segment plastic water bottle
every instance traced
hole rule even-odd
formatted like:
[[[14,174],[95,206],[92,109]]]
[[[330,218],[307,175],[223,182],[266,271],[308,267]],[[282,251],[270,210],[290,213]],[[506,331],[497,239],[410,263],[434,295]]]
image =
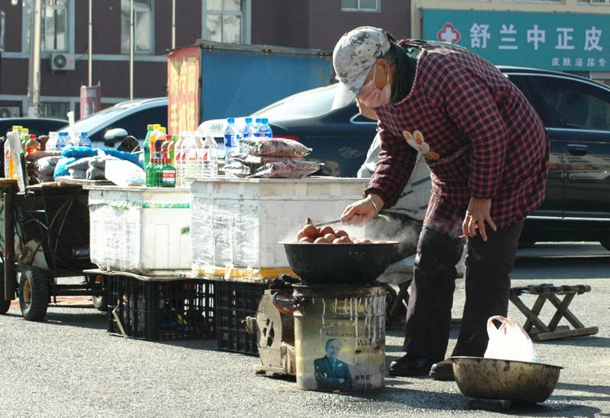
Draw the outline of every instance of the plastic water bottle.
[[[203,145],[202,152],[203,157],[202,160],[202,177],[207,178],[214,178],[218,177],[218,147],[216,142],[213,137],[208,135],[205,140]]]
[[[49,134],[49,138],[46,144],[46,151],[54,151],[58,149],[57,147],[57,143],[59,136],[60,135],[56,132],[50,132]]]
[[[239,142],[241,135],[241,133],[235,124],[234,118],[228,118],[228,125],[224,133],[225,155],[225,164],[229,164],[231,159],[233,155],[239,153]]]
[[[80,134],[79,145],[81,147],[83,147],[92,148],[92,144],[88,136],[87,132],[83,132]]]
[[[174,165],[176,169],[176,187],[182,187],[182,173],[183,151],[183,146],[185,138],[185,132],[180,130],[178,140],[175,146],[175,154]]]
[[[70,146],[69,136],[67,132],[60,132],[56,143],[56,149],[59,151],[63,151],[66,147]]]
[[[255,132],[255,127],[253,123],[252,124],[253,119],[250,117],[245,119],[245,123],[246,123],[242,131],[242,135],[241,138],[244,139],[253,137]]]
[[[199,149],[198,144],[193,132],[187,132],[183,147],[182,174],[182,186],[190,186],[193,182],[193,180],[199,177]]]
[[[147,132],[146,136],[144,140],[143,147],[144,161],[143,161],[145,169],[150,163],[151,153],[150,141],[150,137],[154,129],[152,124],[148,124],[147,127]]]
[[[266,118],[261,118],[261,122],[260,123],[257,127],[255,134],[256,137],[266,137],[271,138],[273,135],[272,130],[269,124],[268,123],[268,119]]]

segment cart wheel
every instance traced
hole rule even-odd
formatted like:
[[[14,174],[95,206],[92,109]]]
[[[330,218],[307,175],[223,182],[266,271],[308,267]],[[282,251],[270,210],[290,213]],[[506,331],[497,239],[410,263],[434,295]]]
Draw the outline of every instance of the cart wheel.
[[[6,301],[3,297],[4,289],[4,271],[3,266],[4,265],[0,264],[1,271],[0,272],[0,314],[4,314],[9,310],[11,302],[10,300]]]
[[[47,277],[41,269],[30,266],[21,274],[19,292],[19,300],[22,313],[25,319],[29,321],[42,321],[46,314],[49,302],[49,285]]]

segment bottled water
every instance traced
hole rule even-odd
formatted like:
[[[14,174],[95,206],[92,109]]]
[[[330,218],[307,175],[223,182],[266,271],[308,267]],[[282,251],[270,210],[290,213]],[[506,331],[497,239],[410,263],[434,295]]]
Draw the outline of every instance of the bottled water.
[[[266,118],[261,118],[260,123],[257,127],[255,134],[256,137],[266,137],[271,138],[273,135],[272,130],[269,124],[268,123],[268,119]]]
[[[80,134],[79,145],[81,147],[83,147],[92,148],[92,144],[88,136],[87,132],[83,132]]]
[[[182,187],[182,179],[183,175],[182,171],[183,161],[183,146],[185,138],[185,132],[180,130],[178,140],[175,146],[175,154],[174,165],[176,169],[176,187]]]
[[[253,137],[256,129],[254,124],[251,122],[254,120],[250,117],[245,119],[246,124],[243,129],[242,132],[241,138],[244,139]]]
[[[228,118],[228,125],[224,133],[225,155],[225,164],[229,164],[231,159],[233,155],[239,153],[239,142],[241,133],[235,124],[234,118]]]
[[[70,146],[70,144],[69,137],[67,132],[60,132],[56,143],[56,149],[60,151],[63,151],[66,147]]]
[[[218,147],[216,142],[213,137],[208,135],[205,140],[203,144],[202,153],[202,177],[207,178],[214,178],[218,177]]]
[[[193,180],[199,177],[199,149],[198,144],[193,132],[186,132],[183,148],[182,171],[182,186],[189,186],[192,184]]]
[[[50,132],[48,142],[47,140],[46,147],[46,151],[54,151],[58,149],[57,147],[57,143],[59,136],[60,135],[56,132]]]

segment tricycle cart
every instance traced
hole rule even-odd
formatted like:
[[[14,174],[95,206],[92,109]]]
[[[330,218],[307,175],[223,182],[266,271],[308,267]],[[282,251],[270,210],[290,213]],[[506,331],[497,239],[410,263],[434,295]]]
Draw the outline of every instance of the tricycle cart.
[[[95,307],[101,310],[105,309],[104,292],[104,275],[86,275],[83,270],[94,268],[89,256],[89,238],[90,232],[88,202],[88,192],[79,185],[66,185],[59,183],[45,184],[27,187],[25,191],[18,192],[15,184],[4,181],[2,190],[4,197],[4,244],[2,261],[4,266],[3,285],[3,293],[0,298],[0,313],[6,313],[12,300],[18,295],[21,310],[25,320],[40,321],[44,319],[50,302],[56,304],[58,296],[92,296]],[[74,278],[64,283],[64,278]],[[77,280],[81,276],[85,280]]]

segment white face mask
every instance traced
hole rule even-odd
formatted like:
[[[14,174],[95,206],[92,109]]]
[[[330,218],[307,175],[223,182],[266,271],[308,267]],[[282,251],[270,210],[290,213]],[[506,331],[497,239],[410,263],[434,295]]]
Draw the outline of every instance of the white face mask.
[[[389,74],[388,74],[386,86],[381,90],[377,88],[375,84],[376,72],[376,66],[375,64],[373,78],[363,86],[357,96],[359,101],[368,107],[373,108],[388,104],[390,102],[391,94],[391,87],[389,78]]]

